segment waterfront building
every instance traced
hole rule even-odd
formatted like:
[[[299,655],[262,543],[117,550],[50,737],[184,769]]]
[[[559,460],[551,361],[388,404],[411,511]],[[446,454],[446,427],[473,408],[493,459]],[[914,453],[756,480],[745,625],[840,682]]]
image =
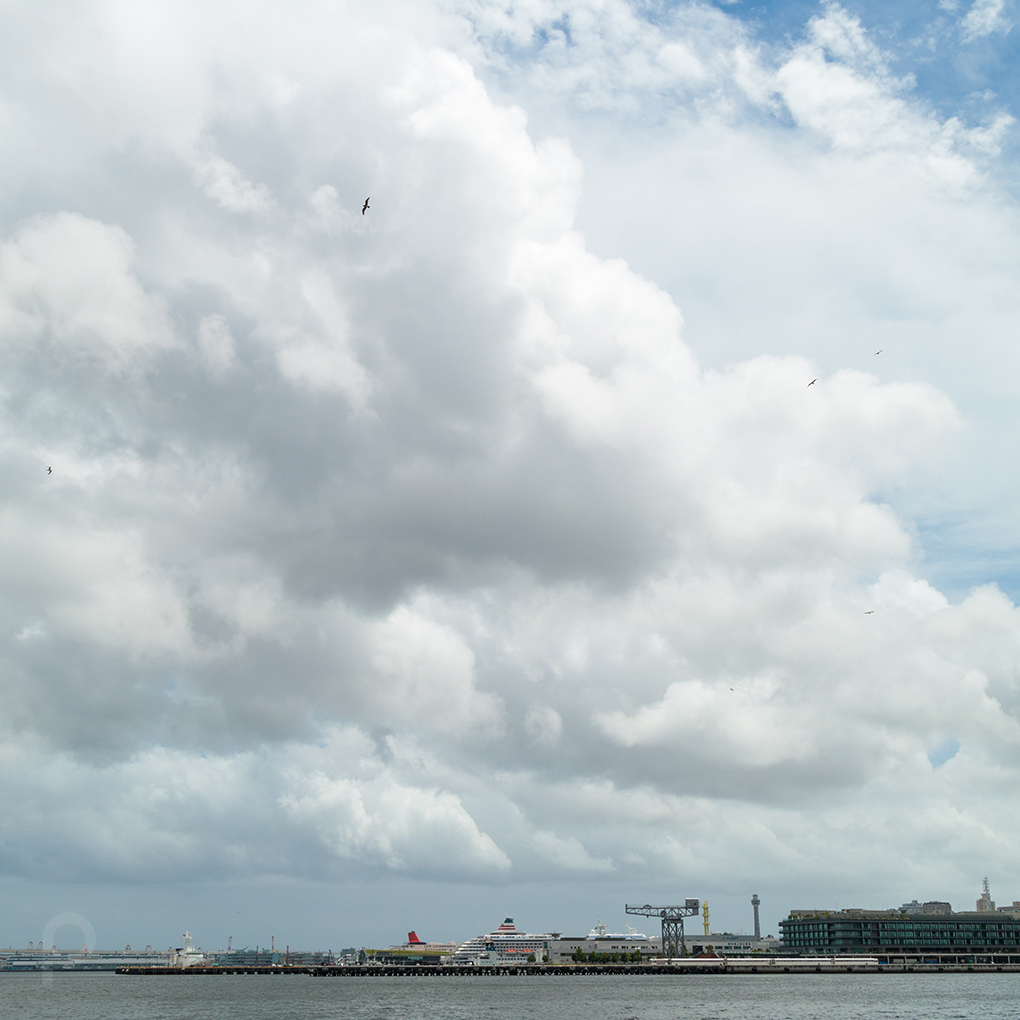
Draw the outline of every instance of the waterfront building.
[[[242,949],[232,949],[228,951],[218,951],[207,954],[207,964],[216,967],[238,967],[295,966],[322,966],[339,962],[337,955],[326,951],[290,950],[268,950],[259,948],[253,949],[247,947]]]
[[[756,939],[753,935],[736,934],[728,933],[712,933],[707,936],[701,936],[696,940],[689,940],[689,951],[694,955],[711,951],[723,956],[739,956],[760,953],[776,953],[782,948],[781,940],[771,935]]]
[[[793,910],[780,924],[783,952],[814,954],[870,953],[887,962],[907,956],[933,958],[946,962],[970,962],[977,956],[995,958],[995,962],[1020,962],[1020,909],[953,912],[949,905],[937,900],[916,908],[915,901],[900,909],[878,910],[849,909],[839,910]]]
[[[584,937],[560,937],[549,941],[547,955],[550,963],[569,963],[602,959],[617,963],[626,957],[635,962],[637,953],[642,960],[662,956],[662,937],[650,937],[629,927],[626,933],[612,933],[600,922]]]
[[[174,965],[174,951],[156,952],[149,947],[144,951],[132,951],[129,946],[122,951],[108,951],[86,950],[70,952],[60,951],[54,947],[45,951],[40,943],[39,948],[0,950],[0,971],[111,971],[124,966],[152,966],[165,967]]]

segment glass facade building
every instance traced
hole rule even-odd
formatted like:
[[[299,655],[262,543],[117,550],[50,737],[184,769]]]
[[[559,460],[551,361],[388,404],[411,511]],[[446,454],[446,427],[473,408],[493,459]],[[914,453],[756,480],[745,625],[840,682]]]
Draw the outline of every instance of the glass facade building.
[[[1001,962],[1020,962],[1020,911],[954,912],[948,909],[911,913],[900,910],[873,911],[848,909],[838,911],[816,910],[796,910],[780,923],[782,951],[822,955],[844,953],[867,954],[879,956],[900,955],[940,956],[947,954],[965,957],[977,954],[1011,957]],[[948,904],[932,904],[940,908],[949,908]]]

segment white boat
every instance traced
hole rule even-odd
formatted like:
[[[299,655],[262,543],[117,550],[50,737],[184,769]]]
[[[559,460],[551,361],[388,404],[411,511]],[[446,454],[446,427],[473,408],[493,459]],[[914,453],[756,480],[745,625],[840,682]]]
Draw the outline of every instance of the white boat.
[[[627,926],[627,934],[615,933],[609,933],[605,925],[599,922],[594,928],[590,930],[587,936],[587,940],[601,940],[605,939],[618,940],[623,940],[633,942],[648,942],[648,935],[637,932],[633,927]]]
[[[191,933],[186,931],[183,935],[185,945],[175,950],[171,966],[185,968],[205,963],[206,957],[199,949],[195,949],[192,943]]]

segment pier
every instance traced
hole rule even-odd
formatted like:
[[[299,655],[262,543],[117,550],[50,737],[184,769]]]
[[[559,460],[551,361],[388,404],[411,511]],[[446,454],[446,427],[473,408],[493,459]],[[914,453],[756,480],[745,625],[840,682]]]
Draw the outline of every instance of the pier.
[[[220,976],[225,975],[300,975],[330,978],[480,978],[498,976],[563,978],[603,975],[631,975],[646,976],[712,974],[718,975],[853,973],[969,973],[1020,972],[1020,957],[982,957],[970,960],[902,957],[893,958],[832,956],[828,957],[801,957],[685,959],[644,963],[545,965],[541,964],[460,966],[446,965],[325,965],[193,966],[185,968],[154,966],[129,966],[117,968],[116,973],[122,975]]]

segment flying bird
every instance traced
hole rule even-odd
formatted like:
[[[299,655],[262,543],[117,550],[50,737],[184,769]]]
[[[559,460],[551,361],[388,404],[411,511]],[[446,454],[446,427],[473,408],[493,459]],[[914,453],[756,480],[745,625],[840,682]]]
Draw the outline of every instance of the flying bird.
[[[362,214],[363,216],[370,207],[369,202],[370,197],[365,200],[362,210]]]
[[[880,355],[883,351],[885,349],[881,349],[875,352],[874,351],[874,356]]]
[[[809,387],[817,382],[817,378],[810,381],[807,385]]]
[[[47,468],[47,474],[52,474],[52,468],[53,467],[49,466]]]
[[[873,611],[865,611],[865,615],[871,615],[875,612]]]

